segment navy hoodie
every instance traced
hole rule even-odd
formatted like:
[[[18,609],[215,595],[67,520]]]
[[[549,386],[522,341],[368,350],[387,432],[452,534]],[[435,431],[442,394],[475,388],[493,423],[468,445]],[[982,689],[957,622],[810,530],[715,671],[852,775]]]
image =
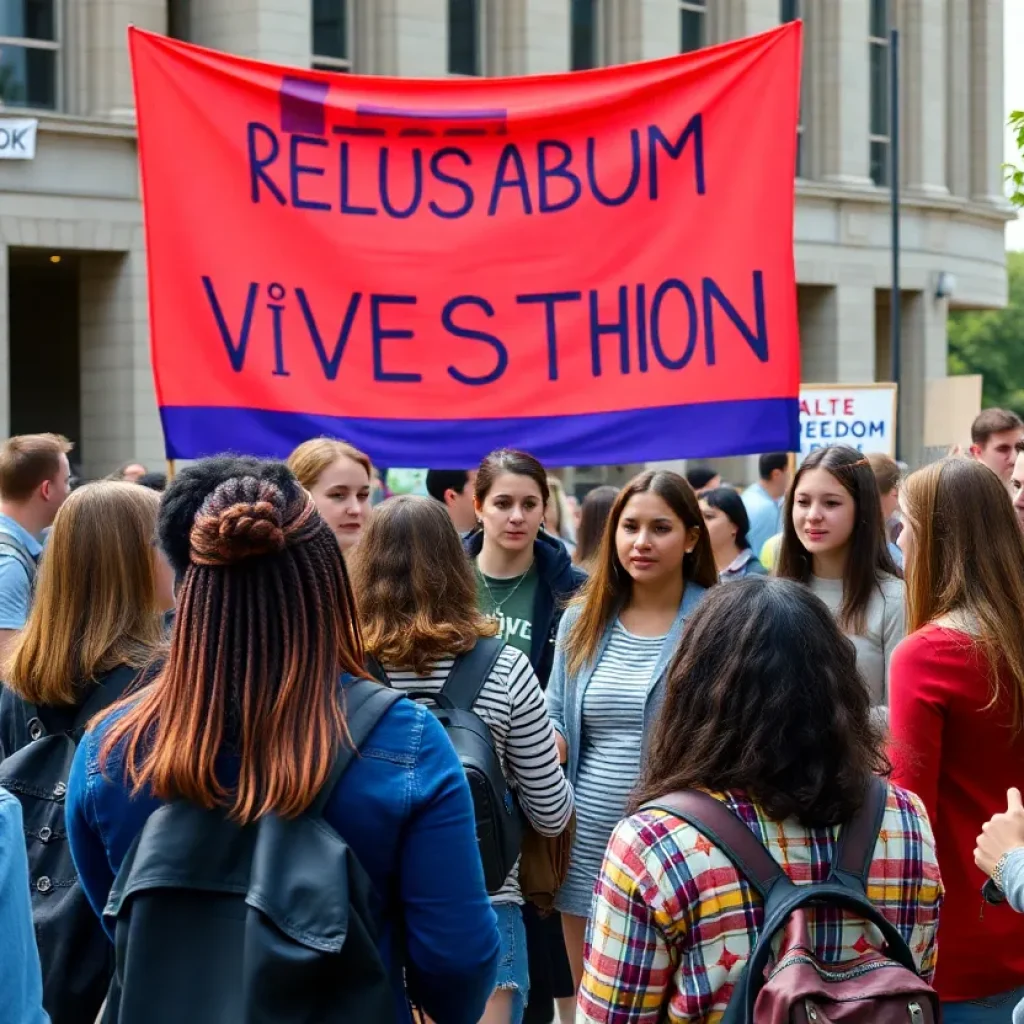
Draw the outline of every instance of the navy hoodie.
[[[546,687],[553,663],[555,641],[561,616],[567,603],[583,584],[587,577],[585,572],[572,564],[570,556],[561,541],[541,530],[534,544],[534,560],[538,573],[538,582],[533,610],[530,661],[542,687]],[[465,538],[464,545],[468,557],[475,559],[482,549],[483,539],[482,531],[478,529]]]

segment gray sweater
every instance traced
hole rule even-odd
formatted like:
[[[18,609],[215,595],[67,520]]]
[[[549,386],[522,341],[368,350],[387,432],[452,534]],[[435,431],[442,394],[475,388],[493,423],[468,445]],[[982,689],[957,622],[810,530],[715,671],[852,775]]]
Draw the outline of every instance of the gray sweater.
[[[888,706],[889,666],[892,652],[905,635],[904,581],[894,577],[883,577],[868,603],[864,633],[857,635],[847,634],[854,645],[857,655],[857,666],[871,692],[873,705]],[[811,576],[809,583],[812,591],[837,615],[843,600],[843,581],[839,579],[827,579]]]

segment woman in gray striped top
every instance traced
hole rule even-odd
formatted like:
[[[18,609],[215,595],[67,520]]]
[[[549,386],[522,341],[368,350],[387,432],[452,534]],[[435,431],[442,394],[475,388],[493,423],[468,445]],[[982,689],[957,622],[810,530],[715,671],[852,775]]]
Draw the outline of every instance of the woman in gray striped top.
[[[434,500],[402,495],[384,502],[373,511],[352,567],[365,651],[379,661],[395,688],[439,693],[448,677],[456,655],[472,649],[479,637],[495,635],[497,626],[478,611],[474,573],[445,508]],[[567,827],[573,808],[572,791],[560,766],[558,751],[540,686],[527,656],[509,645],[499,656],[472,710],[489,726],[506,776],[527,818],[540,834],[555,836]],[[502,943],[497,989],[482,1020],[488,1024],[519,1024],[523,1017],[529,982],[517,865],[492,899],[499,921]]]
[[[686,480],[676,473],[648,471],[631,480],[615,500],[591,577],[561,621],[547,700],[577,802],[577,830],[568,875],[554,905],[561,911],[567,951],[577,987],[582,975],[585,932],[591,909],[594,886],[599,875],[609,837],[621,817],[639,775],[642,755],[664,693],[666,670],[680,638],[685,620],[707,588],[719,582],[714,557],[696,496]]]

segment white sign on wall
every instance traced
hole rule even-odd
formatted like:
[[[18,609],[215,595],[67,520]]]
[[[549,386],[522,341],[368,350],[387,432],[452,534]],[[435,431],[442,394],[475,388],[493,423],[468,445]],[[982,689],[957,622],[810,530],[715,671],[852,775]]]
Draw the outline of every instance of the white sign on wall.
[[[12,118],[0,117],[0,159],[21,160],[31,160],[35,157],[38,120],[31,118]]]
[[[890,383],[858,385],[802,384],[800,392],[800,461],[816,449],[838,444],[851,446],[866,453],[878,452],[894,456],[897,403],[897,385]]]

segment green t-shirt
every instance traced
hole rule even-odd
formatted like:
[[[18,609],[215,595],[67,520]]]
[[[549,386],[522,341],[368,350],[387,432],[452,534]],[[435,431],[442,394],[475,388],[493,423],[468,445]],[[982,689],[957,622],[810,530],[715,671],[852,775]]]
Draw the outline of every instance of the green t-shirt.
[[[499,624],[499,636],[507,643],[529,656],[532,644],[532,617],[538,581],[536,566],[532,565],[524,575],[506,579],[497,579],[484,576],[477,567],[476,572],[479,606],[484,614],[497,620]]]

